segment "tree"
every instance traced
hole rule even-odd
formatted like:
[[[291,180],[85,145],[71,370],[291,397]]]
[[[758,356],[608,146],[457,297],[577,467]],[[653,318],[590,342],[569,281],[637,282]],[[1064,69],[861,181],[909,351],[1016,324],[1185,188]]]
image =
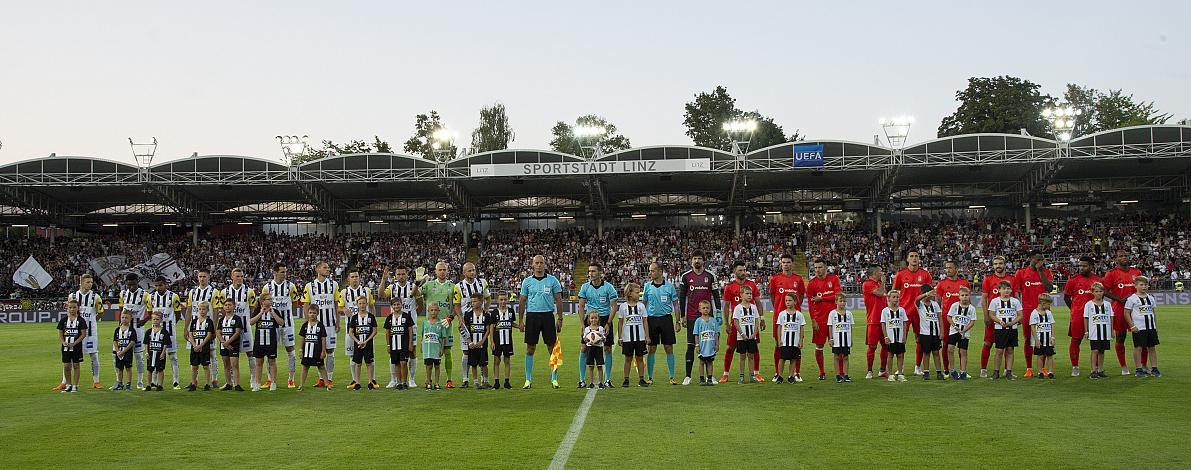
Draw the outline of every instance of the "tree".
[[[1110,90],[1107,94],[1091,88],[1082,87],[1075,84],[1068,84],[1064,98],[1067,104],[1081,110],[1082,114],[1077,117],[1073,135],[1085,135],[1106,130],[1124,127],[1151,124],[1165,124],[1170,118],[1171,114],[1158,112],[1153,102],[1135,101],[1132,94],[1126,94],[1121,90]]]
[[[505,106],[499,102],[480,109],[480,121],[478,127],[472,131],[471,151],[476,153],[507,149],[509,144],[515,137],[507,116]]]
[[[321,147],[308,146],[303,152],[295,154],[292,158],[292,164],[297,165],[329,156],[338,155],[384,153],[392,153],[390,144],[374,135],[374,141],[370,143],[363,140],[352,140],[345,144],[338,144],[328,140],[323,140]]]
[[[757,122],[757,127],[752,136],[749,147],[755,149],[768,147],[789,141],[802,140],[797,132],[788,140],[781,126],[777,125],[772,118],[761,114],[758,110],[745,112],[737,108],[735,99],[730,96],[725,87],[717,86],[712,92],[696,94],[694,100],[685,104],[684,125],[687,129],[686,134],[691,137],[695,145],[728,151],[732,149],[732,141],[728,134],[723,131],[723,123],[735,119],[750,119]]]
[[[442,158],[449,159],[455,155],[456,147],[452,142],[447,148],[435,148],[442,144],[433,140],[433,134],[440,129],[445,128],[437,111],[432,110],[427,114],[420,114],[416,116],[414,135],[404,143],[403,148],[406,153],[433,160],[438,156]]]
[[[1042,109],[1054,103],[1054,97],[1040,94],[1038,84],[1015,77],[1002,76],[990,78],[970,78],[966,89],[956,92],[956,99],[961,103],[953,114],[944,118],[938,130],[939,137],[976,133],[1002,133],[1017,134],[1020,129],[1025,129],[1033,136],[1051,136],[1049,124],[1041,115]]]
[[[575,121],[575,125],[571,125],[559,120],[550,131],[554,137],[550,142],[550,148],[558,152],[576,155],[583,155],[583,150],[573,134],[574,126],[599,126],[605,129],[605,136],[599,143],[601,151],[606,154],[631,148],[630,140],[617,132],[617,127],[600,116],[589,114],[578,117]]]

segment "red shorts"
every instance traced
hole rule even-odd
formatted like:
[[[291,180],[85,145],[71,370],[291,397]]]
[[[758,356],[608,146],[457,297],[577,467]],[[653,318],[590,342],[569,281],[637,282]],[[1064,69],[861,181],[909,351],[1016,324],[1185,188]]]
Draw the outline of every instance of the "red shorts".
[[[1084,318],[1079,315],[1073,315],[1069,325],[1068,336],[1074,339],[1084,339]]]
[[[1123,307],[1122,305],[1118,311],[1118,303],[1113,302],[1113,330],[1116,335],[1124,334],[1129,331],[1126,319],[1125,320]]]
[[[872,346],[878,345],[882,343],[884,338],[882,330],[883,328],[879,322],[874,324],[870,324],[866,326],[866,344]]]
[[[821,345],[826,343],[830,333],[827,323],[827,314],[820,317],[812,315],[812,319],[819,328],[813,333],[812,344]]]

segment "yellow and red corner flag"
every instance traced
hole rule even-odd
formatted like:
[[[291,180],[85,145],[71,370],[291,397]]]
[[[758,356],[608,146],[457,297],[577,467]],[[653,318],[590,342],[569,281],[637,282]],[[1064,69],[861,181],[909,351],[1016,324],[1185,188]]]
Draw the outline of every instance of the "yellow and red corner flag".
[[[556,371],[563,363],[563,358],[561,349],[561,345],[562,341],[556,341],[552,349],[550,357],[548,362],[550,366],[552,371]]]

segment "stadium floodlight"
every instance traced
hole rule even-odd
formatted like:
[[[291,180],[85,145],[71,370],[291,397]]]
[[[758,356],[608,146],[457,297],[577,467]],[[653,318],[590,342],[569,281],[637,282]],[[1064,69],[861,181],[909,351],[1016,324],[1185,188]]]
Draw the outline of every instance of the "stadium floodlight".
[[[1067,202],[1054,202],[1049,205],[1059,207],[1069,205],[1069,203]]]
[[[26,228],[30,226],[27,224],[13,224],[12,227],[17,228]]]
[[[886,118],[882,117],[878,121],[882,128],[886,137],[887,142],[891,148],[899,149],[903,147],[907,139],[911,127],[915,121],[914,117],[910,116],[898,116],[891,118]]]
[[[252,222],[237,222],[237,225],[252,225]]]
[[[733,119],[722,123],[722,130],[727,133],[732,143],[732,154],[739,156],[744,155],[747,151],[758,125],[757,121],[753,119]]]
[[[766,211],[765,214],[768,215],[776,215],[781,214],[781,211]]]
[[[906,211],[916,211],[921,210],[921,207],[906,207],[902,209]]]
[[[300,136],[294,135],[279,135],[274,137],[279,141],[283,155],[283,163],[287,166],[292,165],[294,155],[306,153],[309,147],[308,143],[309,135],[304,135]]]
[[[589,159],[598,159],[604,155],[602,143],[608,134],[608,129],[603,126],[597,125],[586,125],[578,124],[572,128],[572,137],[579,149],[582,157]]]
[[[455,148],[454,143],[458,136],[457,133],[444,126],[436,129],[431,133],[431,140],[430,145],[433,153],[439,161],[444,161],[454,155]]]
[[[706,213],[693,213],[689,215],[693,217],[703,217],[707,215]]]
[[[307,220],[300,220],[295,222],[297,223],[295,224],[311,224],[314,222]]]
[[[368,223],[379,224],[385,223],[385,221],[383,220],[377,219],[375,220],[368,220]]]
[[[567,216],[563,215],[565,216],[558,216],[558,219],[561,220],[572,220],[575,218],[572,216]]]
[[[828,213],[839,213],[843,211],[842,209],[829,209],[825,211]]]
[[[514,217],[500,217],[499,220],[503,222],[512,222],[516,220]]]
[[[171,222],[167,222],[162,224],[164,225],[162,226],[176,226],[179,224]]]
[[[155,153],[158,142],[156,138],[152,136],[151,141],[143,142],[136,142],[130,137],[128,140],[135,160],[137,164],[143,167],[147,167],[151,166]]]
[[[116,223],[105,223],[101,225],[104,227],[117,227],[120,225]]]
[[[1140,201],[1136,200],[1122,200],[1121,199],[1120,204],[1132,204],[1137,203]]]
[[[636,219],[643,219],[647,217],[647,215],[645,214],[633,214],[632,213],[631,218]]]
[[[1043,118],[1049,121],[1056,133],[1056,137],[1061,141],[1066,142],[1071,140],[1078,116],[1082,115],[1082,110],[1071,106],[1058,106],[1043,109],[1042,114]]]
[[[982,209],[987,207],[984,205],[970,205],[969,204],[968,209]]]

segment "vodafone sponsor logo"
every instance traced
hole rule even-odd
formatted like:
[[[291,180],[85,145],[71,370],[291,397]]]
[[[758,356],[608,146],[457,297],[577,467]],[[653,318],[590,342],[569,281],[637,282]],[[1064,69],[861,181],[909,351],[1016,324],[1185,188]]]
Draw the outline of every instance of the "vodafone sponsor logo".
[[[1129,288],[1133,288],[1135,284],[1131,283],[1118,283],[1116,287],[1122,289],[1127,287]]]

